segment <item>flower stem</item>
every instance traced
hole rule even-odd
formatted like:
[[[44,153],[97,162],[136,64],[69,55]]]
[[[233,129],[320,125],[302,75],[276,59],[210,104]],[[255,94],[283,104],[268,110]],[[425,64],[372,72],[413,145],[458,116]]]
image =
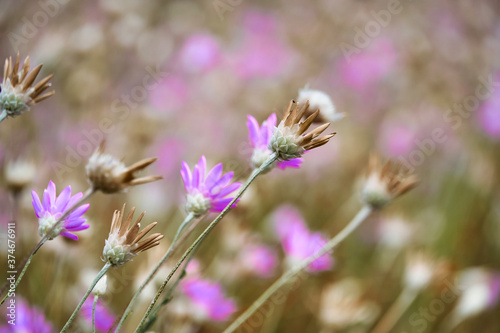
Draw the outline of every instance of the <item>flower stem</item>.
[[[418,290],[415,289],[405,288],[401,293],[396,300],[387,311],[372,331],[372,333],[383,333],[391,331],[394,326],[408,308],[414,301],[418,295]]]
[[[95,296],[94,297],[92,309],[92,333],[96,333],[95,322],[95,313],[97,302],[99,297],[97,295]]]
[[[261,296],[224,331],[224,333],[228,333],[233,332],[248,319],[277,291],[288,282],[297,274],[307,267],[318,258],[329,252],[355,230],[372,212],[372,207],[364,206],[349,223],[334,237],[329,240],[321,249],[311,256],[290,269],[271,285]]]
[[[170,246],[165,254],[157,265],[153,269],[136,291],[129,303],[122,316],[114,331],[115,332],[119,332],[119,331],[127,317],[128,317],[136,301],[143,290],[146,286],[153,278],[159,269],[164,263],[171,255],[176,247],[177,243],[182,232],[187,226],[191,222],[195,219],[195,215],[193,213],[189,213],[179,227],[173,240]]]
[[[64,326],[60,333],[62,333],[66,331],[69,327],[71,323],[74,319],[95,286],[98,282],[107,272],[112,266],[108,261],[103,267],[96,277],[76,308]]]
[[[4,109],[0,114],[0,123],[7,118],[7,113]]]
[[[135,332],[140,332],[145,323],[146,320],[159,297],[174,274],[190,254],[206,237],[211,231],[233,207],[234,203],[238,200],[253,181],[269,166],[277,160],[277,156],[274,152],[258,169],[255,169],[233,199],[224,209],[210,224],[186,251],[169,274],[165,281],[161,285],[138,326]]]
[[[176,279],[173,284],[167,291],[162,301],[153,308],[146,322],[138,333],[141,333],[147,331],[155,321],[157,312],[165,305],[169,303],[172,297],[172,295],[176,288],[179,284],[182,279],[186,276],[186,269],[189,263],[194,256],[198,247],[196,247],[191,253],[189,259],[185,260],[183,268],[181,272]]]
[[[16,281],[15,286],[16,289],[25,273],[32,260],[33,257],[37,252],[45,243],[48,239],[48,235],[52,234],[52,233],[63,220],[65,218],[75,209],[81,205],[84,202],[89,199],[90,196],[96,192],[90,187],[85,193],[81,199],[71,207],[58,219],[54,225],[40,240],[35,246],[32,250],[28,256],[16,269],[18,272],[22,267],[22,271]],[[2,288],[0,294],[4,292],[8,288],[6,283]],[[6,294],[0,303],[1,306],[7,298]]]

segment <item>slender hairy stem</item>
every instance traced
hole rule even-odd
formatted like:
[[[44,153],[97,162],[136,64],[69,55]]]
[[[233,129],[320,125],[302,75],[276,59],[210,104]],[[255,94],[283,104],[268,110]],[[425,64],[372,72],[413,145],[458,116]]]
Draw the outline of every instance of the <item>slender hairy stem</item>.
[[[372,212],[372,207],[364,206],[348,224],[336,236],[331,239],[318,251],[313,255],[294,266],[285,273],[268,288],[261,296],[224,331],[224,333],[228,333],[233,332],[248,319],[277,291],[289,281],[297,274],[307,267],[318,258],[329,252],[355,230]]]
[[[62,333],[66,331],[69,327],[71,323],[74,319],[95,286],[98,282],[107,272],[112,266],[108,261],[103,267],[96,277],[76,308],[62,329],[60,333]]]
[[[394,326],[408,308],[414,301],[418,295],[418,290],[415,289],[405,288],[401,293],[396,300],[387,311],[372,331],[372,333],[383,333],[391,331]]]
[[[162,307],[170,302],[173,293],[179,284],[181,280],[185,277],[186,273],[186,269],[189,263],[194,256],[199,246],[199,243],[193,250],[190,255],[189,258],[184,261],[183,269],[176,279],[171,287],[167,290],[166,294],[160,303],[155,306],[150,313],[148,317],[146,322],[144,323],[142,327],[137,329],[136,333],[141,333],[145,332],[153,325],[156,320],[156,315]]]
[[[238,200],[253,181],[267,168],[277,160],[277,156],[274,152],[259,168],[254,170],[247,180],[244,185],[240,187],[239,191],[233,199],[224,209],[210,224],[195,241],[185,252],[158,290],[155,296],[138,326],[135,332],[140,332],[146,320],[159,297],[174,274],[190,254],[205,238],[226,214],[231,210],[234,203]]]
[[[28,256],[15,270],[18,271],[22,269],[20,274],[15,283],[15,289],[18,286],[27,269],[31,262],[33,257],[37,252],[45,243],[48,239],[48,235],[52,234],[52,233],[65,218],[75,209],[80,206],[83,202],[87,201],[90,196],[96,191],[91,188],[89,188],[85,193],[81,199],[71,207],[58,219],[54,225],[40,240],[33,249]],[[0,295],[8,288],[6,283],[2,288]],[[7,293],[0,303],[1,306],[7,298]]]
[[[194,256],[198,247],[198,245],[191,253],[188,259],[184,263],[183,269],[176,279],[171,287],[167,290],[166,294],[161,302],[154,307],[149,316],[148,319],[139,333],[147,331],[154,323],[156,319],[156,315],[162,307],[170,302],[173,293],[179,284],[181,280],[185,277],[186,273],[186,269],[190,262]]]
[[[97,302],[99,297],[97,295],[95,296],[94,297],[92,309],[92,333],[96,333],[95,322],[95,313]]]
[[[189,213],[179,227],[173,240],[170,246],[160,261],[153,269],[147,277],[138,288],[130,301],[114,331],[115,332],[119,332],[120,329],[132,310],[133,307],[140,294],[147,285],[153,278],[159,269],[164,263],[167,259],[168,260],[176,247],[177,242],[182,232],[187,226],[191,222],[195,219],[195,215],[193,213]]]

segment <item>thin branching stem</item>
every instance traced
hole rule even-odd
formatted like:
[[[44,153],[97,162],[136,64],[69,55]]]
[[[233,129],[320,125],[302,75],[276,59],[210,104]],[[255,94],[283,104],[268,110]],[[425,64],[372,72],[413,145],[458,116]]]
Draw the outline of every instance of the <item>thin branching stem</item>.
[[[372,212],[372,207],[364,206],[348,224],[334,237],[327,242],[323,247],[310,257],[302,261],[287,271],[266,290],[261,296],[226,329],[223,333],[230,333],[235,331],[239,327],[248,319],[278,290],[285,285],[299,273],[320,257],[331,251],[358,227]]]
[[[90,294],[94,288],[95,286],[99,281],[107,272],[112,266],[112,264],[108,262],[103,266],[103,267],[96,277],[93,281],[91,285],[85,294],[64,326],[60,333],[62,333],[66,331],[67,330],[79,311]]]
[[[114,332],[118,332],[131,312],[135,303],[143,290],[156,274],[161,266],[169,259],[177,245],[177,243],[183,231],[196,217],[193,213],[189,213],[179,227],[170,246],[162,258],[149,274],[136,291],[129,303],[122,316],[114,331]]]

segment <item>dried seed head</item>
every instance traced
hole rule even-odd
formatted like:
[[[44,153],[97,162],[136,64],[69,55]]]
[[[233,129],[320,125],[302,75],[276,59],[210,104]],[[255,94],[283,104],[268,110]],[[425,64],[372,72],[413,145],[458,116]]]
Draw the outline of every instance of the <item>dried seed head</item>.
[[[415,175],[402,172],[400,164],[395,163],[390,160],[388,161],[382,166],[379,159],[375,154],[370,155],[368,171],[361,193],[361,198],[364,203],[375,209],[380,209],[389,203],[397,197],[402,195],[417,185],[418,181]]]
[[[131,224],[136,207],[133,207],[123,222],[124,211],[126,205],[124,204],[121,211],[116,210],[114,213],[108,238],[105,241],[103,252],[104,261],[108,262],[115,266],[120,266],[131,260],[138,254],[158,245],[160,240],[165,236],[159,233],[155,233],[141,240],[158,222],[151,223],[140,232],[140,222],[146,212],[143,212],[131,227]]]
[[[34,82],[43,65],[39,65],[29,72],[30,66],[30,59],[28,55],[25,60],[22,66],[20,66],[20,56],[18,52],[15,63],[10,56],[5,62],[3,78],[0,91],[0,122],[9,116],[14,117],[22,114],[22,112],[30,110],[31,106],[53,95],[56,91],[44,92],[52,86],[48,81],[54,76],[52,74],[46,77],[33,86]]]
[[[288,161],[295,158],[299,158],[307,150],[313,149],[326,144],[335,133],[329,134],[319,138],[319,136],[330,124],[326,123],[314,129],[306,135],[304,134],[319,114],[319,110],[314,111],[308,118],[301,122],[300,121],[305,114],[309,112],[309,103],[307,102],[299,108],[299,104],[292,100],[288,105],[284,115],[279,125],[275,128],[268,147],[272,151],[278,155],[278,160],[283,161]]]
[[[103,140],[89,160],[86,166],[86,171],[88,180],[95,190],[100,190],[105,193],[114,193],[119,192],[130,186],[142,184],[162,179],[160,175],[135,178],[134,173],[145,168],[146,167],[156,161],[156,158],[150,158],[142,160],[128,167],[127,167],[120,161],[111,155],[104,153],[105,143]]]

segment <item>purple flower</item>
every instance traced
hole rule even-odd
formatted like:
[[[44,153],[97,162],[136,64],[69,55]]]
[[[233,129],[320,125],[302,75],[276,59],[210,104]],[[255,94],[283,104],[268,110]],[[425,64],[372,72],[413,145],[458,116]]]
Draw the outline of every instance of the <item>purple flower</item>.
[[[221,286],[217,283],[207,280],[196,278],[188,278],[182,282],[181,289],[186,296],[190,299],[196,309],[204,318],[208,318],[215,321],[226,321],[236,310],[236,306],[233,300],[226,298]]]
[[[181,174],[187,193],[186,210],[198,216],[205,214],[209,211],[214,212],[221,212],[233,199],[233,197],[225,197],[240,188],[241,183],[237,182],[230,184],[233,177],[233,172],[229,172],[223,175],[223,164],[219,163],[206,174],[206,159],[203,155],[197,164],[194,168],[192,174],[187,162],[182,162]]]
[[[251,160],[252,166],[257,169],[261,164],[265,162],[272,153],[268,148],[269,143],[273,134],[274,128],[276,127],[277,119],[276,114],[272,113],[269,118],[262,123],[262,126],[259,127],[257,120],[252,115],[247,115],[247,126],[249,130],[249,135],[250,141],[254,149]],[[284,169],[288,167],[293,168],[299,168],[303,158],[297,158],[287,161],[277,161],[277,168]]]
[[[115,318],[113,314],[110,311],[99,298],[96,305],[95,314],[95,323],[96,331],[101,332],[107,332],[112,326],[114,322]],[[92,325],[92,318],[93,298],[88,298],[82,307],[82,314],[85,321],[90,325]]]
[[[51,324],[45,319],[44,315],[35,308],[30,308],[29,305],[19,298],[15,303],[16,309],[15,325],[7,324],[0,327],[0,333],[28,332],[39,333],[50,333],[54,332]]]
[[[281,242],[284,250],[292,264],[297,261],[301,261],[309,257],[321,249],[328,240],[320,233],[313,233],[309,231],[299,212],[293,207],[286,205],[277,209],[274,214],[274,221],[277,235]],[[328,270],[333,266],[333,260],[329,255],[325,254],[317,259],[309,265],[308,269],[312,272],[316,272]]]
[[[39,197],[35,191],[32,191],[32,202],[36,215],[39,219],[39,232],[41,236],[46,235],[60,217],[71,207],[80,200],[84,195],[80,192],[71,197],[71,186],[67,186],[56,198],[56,187],[54,183],[50,181],[46,190],[44,190],[43,199],[43,205],[40,201]],[[81,216],[89,209],[89,204],[85,204],[74,209],[63,221],[61,225],[57,227],[49,237],[49,239],[53,239],[60,234],[77,241],[78,237],[71,232],[79,231],[87,229],[89,225],[85,224],[86,220]]]

